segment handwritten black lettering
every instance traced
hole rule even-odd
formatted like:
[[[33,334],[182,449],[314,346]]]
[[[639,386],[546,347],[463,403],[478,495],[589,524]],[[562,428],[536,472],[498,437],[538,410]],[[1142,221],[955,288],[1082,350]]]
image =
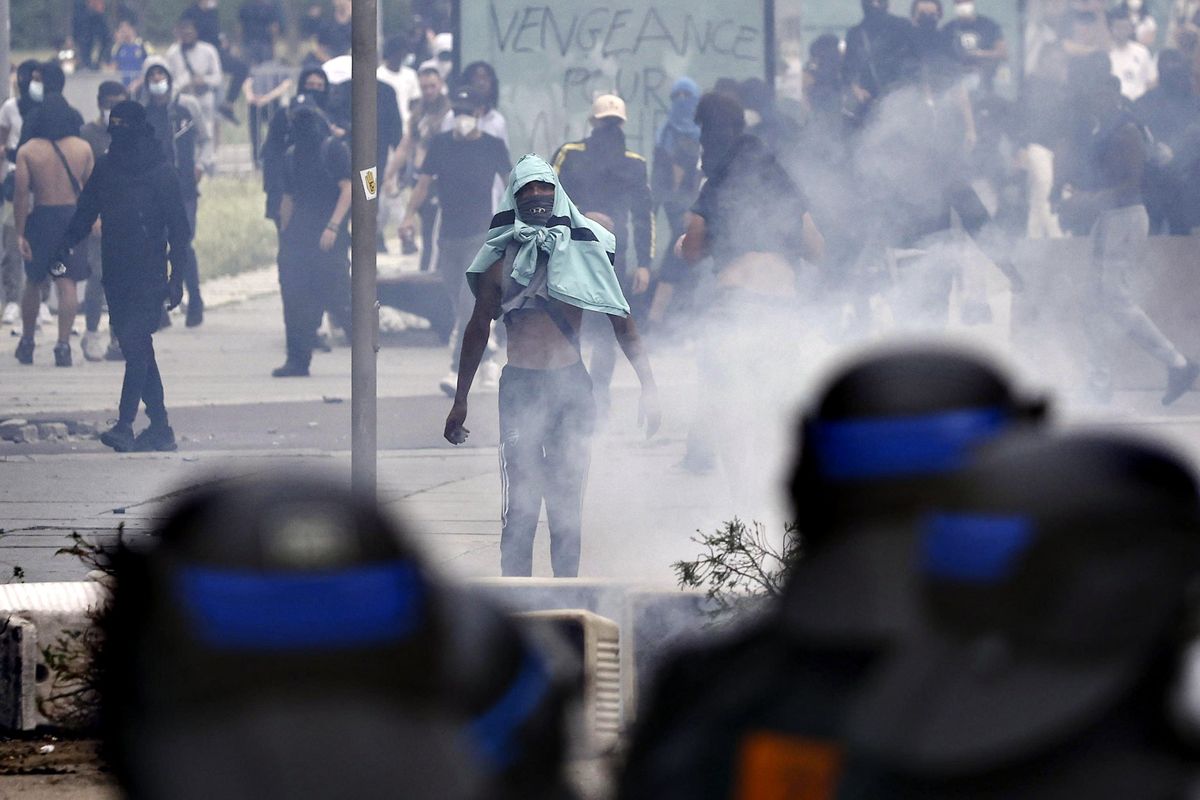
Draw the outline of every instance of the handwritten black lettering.
[[[748,61],[759,61],[763,56],[761,40],[759,30],[753,27],[744,25],[739,27],[737,36],[733,44],[732,53],[736,59]]]
[[[490,16],[493,34],[501,52],[505,52],[510,42],[517,22],[518,14],[513,14],[512,18],[507,27],[506,32],[502,33],[500,23],[498,11],[494,2],[489,4]]]
[[[642,48],[657,42],[667,42],[671,48],[679,55],[683,55],[683,51],[655,8],[651,7],[647,12],[637,36],[634,48],[635,52],[641,52]]]
[[[547,6],[544,10],[544,21],[542,33],[542,48],[546,49],[546,29],[552,29],[559,54],[565,57],[575,36],[576,30],[579,23],[579,15],[573,15],[564,37],[552,9]]]
[[[627,27],[626,19],[634,12],[630,9],[620,9],[614,13],[611,19],[601,52],[603,57],[607,58],[622,54],[629,54],[635,52],[633,47],[609,47],[614,35],[618,31]]]
[[[576,38],[576,44],[583,53],[590,53],[596,46],[607,27],[607,23],[603,22],[598,23],[591,21],[599,17],[605,17],[609,13],[607,8],[593,8],[584,14],[579,25],[579,32]]]
[[[534,52],[534,48],[529,44],[522,45],[522,41],[526,32],[535,30],[544,25],[544,8],[531,6],[525,8],[521,18],[521,23],[513,40],[513,52],[528,53]]]

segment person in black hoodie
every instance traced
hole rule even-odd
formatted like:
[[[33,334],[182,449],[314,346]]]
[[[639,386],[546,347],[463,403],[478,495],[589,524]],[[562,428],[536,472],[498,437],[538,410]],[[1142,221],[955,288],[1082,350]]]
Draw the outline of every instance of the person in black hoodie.
[[[148,59],[142,90],[137,97],[146,108],[147,118],[167,160],[176,168],[193,238],[195,233],[198,202],[200,197],[199,182],[207,167],[213,160],[212,142],[208,127],[203,123],[203,109],[193,95],[174,91],[174,77],[162,59]],[[186,325],[193,328],[202,324],[204,305],[200,292],[198,265],[193,252],[183,277],[188,296]]]
[[[124,351],[126,364],[117,424],[101,435],[101,442],[117,451],[171,451],[177,447],[165,407],[163,387],[153,348],[152,335],[157,329],[165,300],[172,309],[181,302],[186,264],[191,254],[188,218],[175,169],[166,159],[142,106],[134,101],[125,101],[111,109],[109,127],[112,140],[107,154],[99,161],[79,198],[75,212],[58,251],[60,263],[69,260],[72,249],[87,237],[98,217],[102,222],[101,256],[103,263],[103,282],[112,326]],[[151,425],[135,437],[132,428],[140,402],[144,402]]]
[[[645,158],[627,148],[623,127],[626,119],[626,108],[623,99],[611,94],[598,96],[593,103],[590,121],[593,131],[587,139],[562,145],[552,161],[564,189],[584,214],[608,223],[617,238],[615,268],[624,294],[633,299],[636,316],[640,316],[648,297],[655,246],[655,217]],[[588,313],[585,317],[585,332],[596,339],[589,371],[593,379],[598,419],[602,422],[607,418],[610,386],[616,361],[616,339],[603,315]],[[630,223],[633,229],[635,268],[631,272],[626,265],[626,240]]]
[[[314,106],[323,112],[327,108],[329,95],[329,82],[326,74],[319,66],[301,70],[297,82],[297,93],[286,113],[279,113],[272,116],[260,156],[262,161],[263,188],[266,196],[265,217],[273,221],[278,229],[280,206],[283,194],[284,159],[290,144],[290,118],[295,110],[305,105]]]

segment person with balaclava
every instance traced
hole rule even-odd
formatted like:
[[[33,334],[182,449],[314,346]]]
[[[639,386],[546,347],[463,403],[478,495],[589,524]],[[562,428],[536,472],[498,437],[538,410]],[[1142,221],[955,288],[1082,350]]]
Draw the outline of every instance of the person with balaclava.
[[[1134,114],[1139,123],[1145,126],[1158,144],[1162,156],[1148,173],[1146,184],[1146,203],[1151,232],[1158,233],[1165,229],[1172,235],[1188,235],[1195,226],[1200,225],[1200,176],[1196,173],[1200,164],[1200,101],[1194,89],[1191,66],[1185,56],[1177,50],[1170,49],[1160,52],[1158,59],[1158,85],[1139,98],[1134,105]]]
[[[912,56],[913,42],[912,27],[906,19],[888,13],[888,0],[861,0],[864,19],[847,31],[844,57],[842,65],[844,82],[848,88],[844,109],[848,119],[857,124],[864,122],[872,107],[888,92],[901,83]]]
[[[263,187],[266,198],[265,216],[273,221],[278,229],[279,221],[279,211],[283,193],[284,160],[289,144],[290,113],[276,113],[271,118],[261,153]],[[288,107],[288,112],[304,106],[315,107],[323,112],[327,105],[329,85],[327,76],[319,66],[301,70],[297,82],[297,93]]]
[[[666,216],[672,242],[684,233],[684,217],[697,197],[701,178],[700,168],[699,128],[694,119],[701,92],[697,82],[685,76],[676,80],[671,89],[669,114],[657,133],[650,174],[652,193],[656,208],[661,207]],[[694,287],[694,273],[669,249],[662,261],[647,320],[654,326],[661,322],[677,291],[685,292]],[[686,306],[686,299],[675,301]]]
[[[467,441],[468,396],[488,342],[492,322],[503,318],[507,331],[507,361],[499,385],[500,451],[504,510],[500,545],[503,576],[532,576],[534,538],[543,499],[549,520],[551,564],[555,577],[576,577],[579,571],[583,497],[589,463],[594,404],[591,382],[581,356],[580,339],[583,311],[605,313],[643,389],[639,413],[649,438],[658,430],[661,418],[655,381],[634,321],[612,266],[615,256],[615,238],[605,227],[581,213],[561,186],[553,168],[537,155],[527,155],[512,169],[502,206],[492,221],[487,240],[467,270],[467,280],[476,301],[464,334],[456,394],[444,428],[444,437],[455,446]]]
[[[804,337],[796,311],[798,275],[806,262],[817,263],[823,259],[824,240],[808,209],[808,199],[761,140],[745,134],[745,111],[735,98],[710,92],[702,97],[696,112],[706,182],[687,218],[686,234],[675,243],[678,254],[693,267],[711,256],[715,275],[715,294],[706,304],[707,324],[700,326],[704,338],[698,358],[702,425],[713,436],[732,497],[742,513],[757,513],[764,498],[755,472],[770,444],[762,438],[774,409],[796,389],[796,372],[778,368],[800,354],[795,350]]]
[[[21,364],[32,365],[42,288],[50,280],[54,281],[59,300],[57,343],[54,348],[55,366],[68,367],[72,364],[70,338],[78,305],[77,282],[88,279],[89,273],[85,251],[63,263],[54,262],[59,242],[75,210],[80,193],[90,177],[94,164],[90,147],[79,135],[78,116],[61,95],[52,95],[45,100],[23,131],[30,137],[18,151],[13,206],[19,248],[25,263],[26,283],[21,302],[23,332],[16,350],[16,358]]]
[[[111,360],[118,361],[122,359],[118,342],[115,336],[110,335],[107,350],[101,343],[99,328],[103,307],[102,259],[100,255],[100,233],[98,224],[86,241],[88,261],[92,273],[87,283],[84,301],[85,331],[81,344],[81,349],[86,360],[91,361]],[[129,99],[128,91],[123,84],[117,81],[105,81],[99,86],[97,99],[99,115],[84,125],[80,135],[91,147],[94,161],[98,162],[107,150],[111,142],[108,126],[111,110],[117,104]]]
[[[746,121],[746,133],[763,141],[778,158],[788,160],[796,147],[799,137],[799,125],[792,119],[778,110],[773,89],[761,78],[753,77],[743,80],[739,86],[738,96],[745,109]]]
[[[0,162],[0,173],[3,177],[3,205],[0,212],[3,218],[2,237],[3,252],[0,256],[0,295],[5,301],[0,315],[0,325],[15,325],[20,315],[20,298],[24,284],[24,269],[18,246],[11,202],[15,186],[15,168],[17,152],[21,139],[23,119],[43,98],[44,87],[38,75],[39,62],[31,59],[19,63],[16,72],[17,94],[5,100],[0,107],[0,144],[5,150],[4,157]]]
[[[652,280],[651,271],[655,249],[655,218],[645,158],[627,148],[624,127],[627,118],[626,105],[619,96],[599,95],[594,101],[589,121],[593,132],[585,140],[563,144],[552,160],[562,188],[585,214],[609,226],[616,238],[616,259],[614,267],[623,292],[631,298],[639,316],[644,316]],[[589,371],[595,388],[598,423],[606,424],[610,402],[610,386],[616,362],[616,341],[607,322],[598,313],[584,316],[585,336],[594,341]],[[628,230],[633,229],[633,270],[628,267]]]
[[[126,359],[117,422],[100,436],[101,442],[119,452],[138,451],[169,451],[177,448],[166,410],[162,379],[156,361],[152,337],[158,326],[164,304],[175,307],[182,301],[184,264],[191,256],[191,232],[176,170],[168,161],[141,104],[127,100],[112,107],[109,119],[110,146],[85,186],[58,250],[60,263],[90,234],[98,218],[101,223],[101,257],[103,261],[103,283],[112,327]],[[143,401],[151,424],[135,437],[132,426]]]
[[[290,145],[284,157],[283,193],[280,207],[278,264],[286,333],[287,361],[271,373],[275,377],[307,377],[321,317],[332,300],[344,306],[349,304],[348,285],[349,214],[351,203],[350,155],[345,143],[332,134],[328,121],[318,110],[305,105],[290,113]]]
[[[452,340],[451,371],[438,385],[445,394],[452,397],[459,382],[459,359],[473,301],[462,273],[486,238],[493,207],[493,183],[499,177],[502,181],[512,169],[508,149],[500,139],[481,130],[480,123],[487,111],[487,98],[469,85],[455,91],[451,98],[454,130],[434,136],[421,168],[418,182],[411,195],[400,230],[402,236],[411,237],[415,229],[415,215],[435,189],[441,210],[441,220],[438,233],[438,268],[454,311],[457,334]],[[489,359],[483,379],[494,386],[500,368]]]
[[[1143,183],[1147,158],[1145,136],[1122,98],[1118,79],[1111,75],[1108,54],[1100,52],[1074,59],[1069,66],[1069,83],[1072,93],[1071,135],[1056,153],[1055,198],[1060,219],[1065,229],[1088,232],[1091,240],[1091,264],[1080,275],[1083,281],[1078,293],[1087,341],[1088,387],[1095,400],[1107,403],[1112,393],[1112,347],[1106,334],[1108,322],[1117,325],[1125,335],[1166,368],[1166,387],[1161,404],[1170,405],[1190,390],[1200,374],[1200,366],[1185,356],[1134,301],[1128,288],[1148,236],[1149,224],[1144,200]]]
[[[154,57],[147,60],[144,80],[137,99],[146,107],[147,116],[167,160],[177,171],[193,238],[195,234],[198,202],[200,197],[199,183],[203,175],[212,168],[215,160],[210,129],[204,124],[201,104],[194,96],[175,90],[173,74],[164,60]],[[204,304],[200,292],[198,266],[193,252],[183,276],[188,295],[186,327],[196,327],[203,323]]]

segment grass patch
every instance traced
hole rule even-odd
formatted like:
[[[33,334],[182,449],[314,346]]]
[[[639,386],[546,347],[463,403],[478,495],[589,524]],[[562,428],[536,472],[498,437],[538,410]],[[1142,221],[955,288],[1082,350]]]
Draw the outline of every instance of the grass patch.
[[[202,279],[234,274],[275,264],[277,249],[277,239],[273,223],[264,217],[265,197],[257,174],[242,176],[218,176],[202,181],[195,242],[195,249]]]

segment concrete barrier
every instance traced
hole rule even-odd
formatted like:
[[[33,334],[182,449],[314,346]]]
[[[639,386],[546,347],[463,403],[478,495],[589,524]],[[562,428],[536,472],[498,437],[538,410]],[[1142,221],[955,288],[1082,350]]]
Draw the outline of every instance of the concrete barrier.
[[[108,599],[107,590],[98,583],[86,582],[0,584],[0,725],[11,730],[32,730],[39,727],[80,728],[94,723],[97,706],[92,677],[93,654],[100,638],[94,617]]]

